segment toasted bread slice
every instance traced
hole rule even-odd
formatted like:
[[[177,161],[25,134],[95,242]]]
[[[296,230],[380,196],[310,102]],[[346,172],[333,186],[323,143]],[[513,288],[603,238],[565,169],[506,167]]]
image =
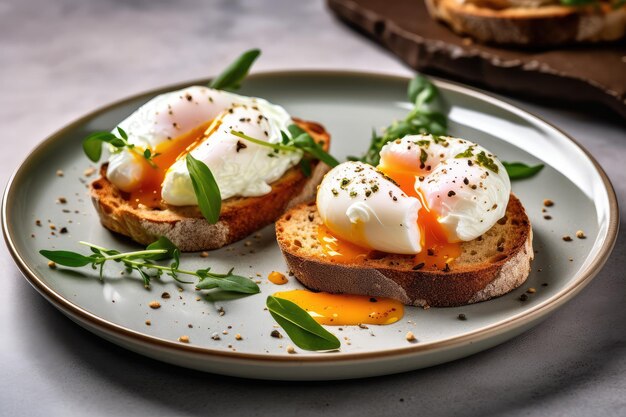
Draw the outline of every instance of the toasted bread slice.
[[[314,197],[317,186],[329,168],[324,164],[315,160],[311,176],[307,178],[298,167],[291,168],[278,180],[271,184],[272,192],[258,197],[234,197],[223,201],[219,221],[215,224],[209,224],[203,217],[197,206],[171,206],[162,202],[159,208],[135,207],[129,203],[127,194],[121,191],[106,178],[106,164],[101,167],[101,177],[91,183],[90,190],[93,203],[104,226],[113,231],[127,236],[139,243],[146,245],[154,241],[161,236],[166,236],[183,252],[217,249],[236,241],[273,222],[291,206],[310,200]],[[316,123],[294,119],[295,122],[327,150],[330,144],[330,137],[323,127]]]
[[[475,0],[471,1],[449,0],[424,0],[432,16],[445,22],[457,33],[467,35],[482,43],[489,43],[536,47],[542,47],[576,43],[612,41],[622,38],[626,33],[626,5],[615,9],[606,2],[584,6],[569,7],[556,4],[533,7],[511,7],[505,2],[493,0]]]
[[[448,271],[425,267],[415,271],[413,256],[389,254],[374,252],[357,264],[334,263],[324,254],[317,238],[317,229],[322,223],[314,203],[302,204],[285,213],[276,223],[277,240],[290,269],[301,283],[313,290],[335,293],[345,293],[394,298],[408,305],[441,307],[465,305],[482,301],[505,294],[521,285],[527,278],[530,272],[530,263],[533,258],[531,225],[523,207],[515,196],[511,194],[505,217],[484,234],[475,240],[461,243],[462,255],[452,262]]]

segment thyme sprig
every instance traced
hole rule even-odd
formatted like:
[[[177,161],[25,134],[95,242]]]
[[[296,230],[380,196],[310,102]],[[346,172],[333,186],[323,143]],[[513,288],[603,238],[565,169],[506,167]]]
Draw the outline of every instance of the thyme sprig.
[[[247,294],[254,294],[260,292],[258,285],[248,278],[233,274],[233,267],[226,273],[215,273],[209,268],[195,270],[188,270],[180,268],[180,251],[167,237],[160,237],[158,240],[147,246],[145,250],[134,251],[125,253],[83,241],[78,242],[90,248],[92,254],[86,255],[72,251],[54,250],[40,250],[41,255],[61,266],[70,267],[82,267],[90,265],[94,270],[98,270],[100,280],[104,279],[104,265],[110,261],[122,264],[129,273],[136,271],[141,277],[146,288],[150,286],[151,280],[160,278],[165,274],[182,284],[195,284],[196,288],[204,290],[218,288],[223,290]],[[179,275],[195,276],[198,281],[186,281],[181,279]],[[155,262],[171,260],[169,265],[160,264]]]

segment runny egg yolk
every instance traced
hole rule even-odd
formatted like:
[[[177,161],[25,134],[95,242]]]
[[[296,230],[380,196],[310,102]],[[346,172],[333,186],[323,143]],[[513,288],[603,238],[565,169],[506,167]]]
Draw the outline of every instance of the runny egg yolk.
[[[421,252],[414,257],[414,265],[426,269],[447,269],[452,262],[462,254],[460,243],[449,243],[446,234],[439,222],[437,214],[430,210],[426,200],[420,190],[414,187],[418,177],[415,172],[406,170],[398,170],[391,167],[379,166],[378,169],[394,180],[405,194],[419,199],[422,207],[418,212],[418,226],[420,233]],[[367,257],[371,251],[357,244],[351,243],[334,236],[326,226],[322,225],[318,230],[318,240],[322,247],[323,252],[332,260],[339,263],[355,263]]]
[[[292,290],[273,294],[273,296],[291,301],[309,313],[318,323],[326,325],[353,325],[364,324],[383,325],[395,323],[403,317],[404,311],[403,304],[399,301],[387,298],[342,294],[317,293],[306,290]]]
[[[197,146],[202,138],[208,136],[211,132],[205,132],[212,122],[207,122],[182,135],[163,142],[151,150],[152,156],[152,165],[147,159],[141,155],[133,154],[137,162],[141,164],[142,168],[142,177],[135,189],[130,192],[128,198],[131,204],[135,207],[140,204],[150,207],[159,207],[161,200],[161,194],[162,184],[169,168],[180,158],[184,156],[196,146]],[[144,150],[137,148],[142,154]]]

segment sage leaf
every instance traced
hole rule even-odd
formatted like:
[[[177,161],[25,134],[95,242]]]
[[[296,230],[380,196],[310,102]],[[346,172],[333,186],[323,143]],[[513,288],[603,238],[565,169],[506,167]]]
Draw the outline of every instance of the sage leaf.
[[[212,173],[206,164],[194,158],[191,154],[187,154],[186,159],[186,163],[200,210],[207,221],[212,224],[216,224],[219,219],[221,208],[221,196],[219,188]]]
[[[341,344],[338,338],[325,329],[310,316],[307,312],[291,301],[272,296],[268,296],[266,302],[266,306],[274,319],[285,331],[292,341],[301,349],[312,351],[322,351],[335,350],[339,348]]]
[[[234,91],[239,89],[243,80],[245,79],[252,65],[261,53],[260,49],[252,49],[244,53],[232,63],[219,75],[210,82],[209,87],[216,89]]]

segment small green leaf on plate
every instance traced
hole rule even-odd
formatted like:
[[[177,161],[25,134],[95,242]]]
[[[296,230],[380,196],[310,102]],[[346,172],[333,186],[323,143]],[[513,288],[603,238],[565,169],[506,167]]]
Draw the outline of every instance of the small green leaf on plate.
[[[322,351],[335,350],[339,348],[341,344],[338,338],[329,332],[312,318],[307,312],[291,301],[272,296],[268,296],[266,303],[267,308],[274,319],[285,331],[294,343],[302,349],[313,351]]]
[[[519,162],[507,162],[503,161],[502,163],[504,166],[509,176],[510,180],[515,181],[513,180],[525,179],[531,177],[535,175],[543,169],[544,165],[540,164],[532,166]]]
[[[196,285],[197,288],[202,289],[207,289],[220,288],[221,290],[247,294],[255,294],[261,292],[257,284],[248,278],[241,276],[229,274],[224,277],[216,278],[210,275],[200,280]]]
[[[43,256],[59,265],[70,267],[80,267],[85,266],[93,262],[93,259],[75,252],[60,250],[56,251],[46,250],[40,250],[39,253]]]
[[[164,249],[168,251],[164,253],[155,254],[145,257],[153,260],[163,260],[170,259],[174,258],[176,254],[180,250],[166,237],[162,235],[159,239],[150,244],[146,248],[146,250],[153,250]]]

